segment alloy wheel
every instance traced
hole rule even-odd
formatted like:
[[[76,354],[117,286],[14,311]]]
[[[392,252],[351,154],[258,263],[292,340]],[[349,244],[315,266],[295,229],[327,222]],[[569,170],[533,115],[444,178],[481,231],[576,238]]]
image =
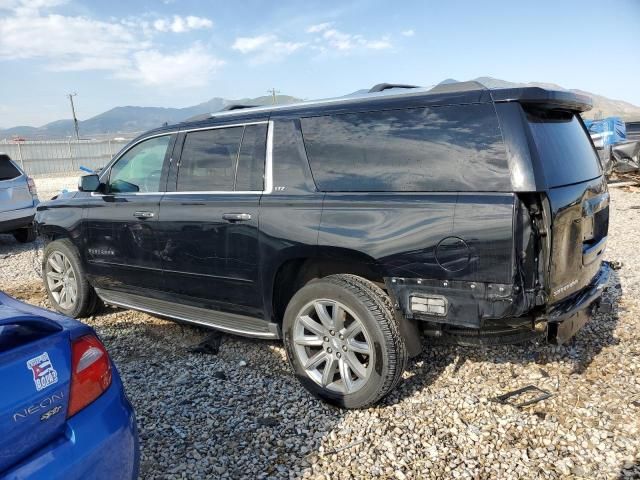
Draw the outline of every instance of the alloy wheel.
[[[363,323],[350,309],[340,302],[328,299],[319,299],[311,302],[301,309],[296,317],[293,330],[293,338],[294,350],[307,376],[323,388],[343,394],[350,394],[356,392],[366,384],[371,372],[373,360],[373,352],[372,345]]]
[[[45,274],[47,283],[50,291],[53,298],[62,309],[68,310],[74,307],[77,300],[78,292],[78,283],[76,274],[67,256],[58,251],[54,251],[49,257],[47,261],[47,266]]]

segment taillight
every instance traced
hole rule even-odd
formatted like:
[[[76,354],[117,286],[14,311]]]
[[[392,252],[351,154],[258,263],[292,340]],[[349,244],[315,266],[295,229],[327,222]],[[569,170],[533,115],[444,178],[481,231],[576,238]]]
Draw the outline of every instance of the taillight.
[[[98,398],[110,386],[112,377],[110,360],[104,345],[93,335],[88,335],[75,340],[72,345],[72,373],[69,403],[67,417],[71,417]]]
[[[37,197],[37,189],[36,185],[34,181],[31,177],[27,177],[27,180],[28,188],[30,192],[33,197]]]

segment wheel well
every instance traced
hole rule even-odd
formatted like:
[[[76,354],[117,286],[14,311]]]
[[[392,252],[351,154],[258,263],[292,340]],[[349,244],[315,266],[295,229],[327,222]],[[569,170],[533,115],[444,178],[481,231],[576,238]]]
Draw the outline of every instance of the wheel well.
[[[282,264],[275,275],[272,300],[273,304],[273,315],[277,322],[281,323],[287,306],[290,300],[297,291],[312,280],[335,274],[351,274],[360,276],[378,284],[381,288],[385,288],[382,275],[373,264],[346,259],[308,258],[290,259]]]

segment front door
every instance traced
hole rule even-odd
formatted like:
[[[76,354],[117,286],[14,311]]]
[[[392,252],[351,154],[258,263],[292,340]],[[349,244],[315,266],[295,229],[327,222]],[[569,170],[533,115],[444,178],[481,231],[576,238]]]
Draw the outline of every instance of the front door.
[[[99,288],[114,289],[141,289],[162,290],[161,256],[158,246],[157,230],[159,206],[166,184],[166,174],[175,135],[168,134],[147,139],[136,144],[120,156],[114,164],[101,175],[103,193],[93,193],[87,202],[83,215],[86,241],[84,252],[87,268],[92,284]]]
[[[259,203],[264,187],[267,121],[256,123],[183,132],[176,143],[182,144],[181,156],[171,172],[167,193],[160,202],[160,237],[166,290],[183,298],[182,302],[206,308],[262,318],[263,308],[259,282],[259,250],[258,245]]]

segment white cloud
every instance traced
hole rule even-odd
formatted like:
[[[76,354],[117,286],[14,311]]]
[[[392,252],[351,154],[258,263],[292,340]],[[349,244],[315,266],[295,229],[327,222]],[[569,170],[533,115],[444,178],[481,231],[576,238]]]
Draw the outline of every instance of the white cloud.
[[[415,35],[415,31],[413,29],[409,29],[401,32],[402,35],[407,37],[411,37]]]
[[[331,50],[331,49],[346,52],[360,48],[364,49],[379,50],[393,47],[388,37],[383,37],[375,40],[367,39],[361,35],[346,33],[333,28],[323,30],[320,38],[317,38],[316,41],[324,42],[325,45],[317,47],[322,51]]]
[[[240,37],[235,40],[232,46],[232,49],[237,50],[244,54],[250,53],[259,50],[263,49],[264,47],[274,43],[278,38],[274,35],[259,35],[261,36],[249,37]]]
[[[197,44],[179,51],[162,51],[153,41],[153,31],[159,30],[157,26],[143,20],[127,19],[98,20],[86,17],[42,13],[38,9],[53,7],[60,4],[63,0],[0,0],[0,10],[7,10],[11,13],[0,16],[0,60],[37,58],[45,60],[46,69],[56,71],[72,71],[101,70],[110,72],[117,78],[129,79],[144,85],[161,86],[204,86],[216,72],[224,65],[223,61]],[[178,33],[201,28],[211,28],[212,22],[205,18],[193,16],[181,17],[177,16],[161,27],[168,31]],[[23,8],[27,3],[30,9]]]
[[[48,9],[67,3],[69,0],[0,0],[0,10],[9,10],[18,15],[28,15],[37,12],[42,9]]]
[[[298,42],[288,42],[279,40],[277,36],[272,34],[266,34],[253,37],[240,37],[235,40],[231,48],[243,54],[252,54],[252,63],[256,64],[272,62],[278,61],[304,47],[307,44]]]
[[[322,23],[314,25],[309,26],[306,31],[308,33],[318,33],[326,30],[330,28],[333,24],[332,22],[324,22],[326,23]]]
[[[391,48],[392,46],[387,36],[381,39],[377,40],[369,40],[359,39],[358,42],[366,48],[371,49],[378,50]]]
[[[225,62],[211,55],[200,46],[198,45],[174,54],[164,54],[156,50],[139,51],[134,54],[133,67],[119,72],[115,75],[122,78],[132,79],[142,84],[153,86],[165,86],[196,87],[206,85],[217,71]]]
[[[192,30],[212,28],[213,22],[209,19],[203,17],[189,16],[184,17],[176,15],[171,19],[159,19],[153,22],[153,27],[158,31],[163,32],[184,33]]]
[[[35,15],[29,16],[11,16],[0,19],[0,59],[43,57],[55,63],[61,61],[65,63],[75,60],[80,60],[84,57],[109,59],[115,56],[120,56],[137,48],[143,48],[147,46],[144,40],[137,37],[121,24],[95,20],[83,17],[71,17],[51,14],[46,16]]]

